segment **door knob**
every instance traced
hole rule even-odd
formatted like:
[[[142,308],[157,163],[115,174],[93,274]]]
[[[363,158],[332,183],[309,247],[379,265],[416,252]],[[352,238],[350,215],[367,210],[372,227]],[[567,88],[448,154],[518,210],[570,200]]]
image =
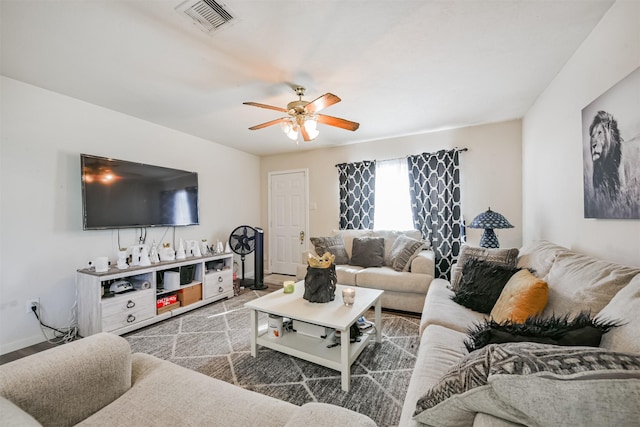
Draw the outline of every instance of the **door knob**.
[[[300,231],[300,243],[303,244],[305,236],[305,232],[304,231]]]

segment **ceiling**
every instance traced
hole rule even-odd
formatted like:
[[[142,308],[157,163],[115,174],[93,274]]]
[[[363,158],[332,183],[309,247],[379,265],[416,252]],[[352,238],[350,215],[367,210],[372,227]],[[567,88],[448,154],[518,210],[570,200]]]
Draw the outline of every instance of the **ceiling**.
[[[182,0],[0,0],[1,73],[6,76],[260,156],[316,148],[364,142],[522,117],[610,7],[614,0],[423,0],[419,1],[391,0],[226,0],[225,6],[235,19],[208,35],[175,10]],[[297,98],[291,88],[297,84],[307,88],[304,99],[309,101],[329,91],[343,100],[321,112],[361,123],[356,133],[319,124],[320,135],[312,142],[289,141],[277,125],[251,132],[248,127],[284,116],[281,112],[242,105],[245,100],[282,107]]]

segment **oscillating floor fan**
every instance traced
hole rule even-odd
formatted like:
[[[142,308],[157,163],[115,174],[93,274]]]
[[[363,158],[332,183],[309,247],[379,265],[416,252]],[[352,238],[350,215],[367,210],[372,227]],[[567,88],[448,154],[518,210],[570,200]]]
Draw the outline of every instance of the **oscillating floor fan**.
[[[241,256],[241,265],[242,273],[241,286],[246,288],[248,287],[253,290],[262,290],[268,288],[264,283],[263,250],[264,233],[261,228],[253,227],[246,225],[238,227],[232,231],[229,239],[229,243],[232,251]],[[253,252],[254,255],[255,280],[252,281],[245,278],[245,257]]]

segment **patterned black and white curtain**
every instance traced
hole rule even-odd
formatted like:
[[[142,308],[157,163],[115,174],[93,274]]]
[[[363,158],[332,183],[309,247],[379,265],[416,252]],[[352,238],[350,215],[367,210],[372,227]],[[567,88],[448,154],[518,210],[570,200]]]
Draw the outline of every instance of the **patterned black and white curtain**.
[[[375,161],[362,161],[362,162],[337,164],[339,176],[340,208],[340,229],[372,229],[374,218],[374,206],[375,198],[374,194],[375,184]]]
[[[435,274],[437,278],[449,279],[451,268],[459,253],[461,245],[465,240],[465,233],[462,216],[460,190],[459,149],[447,151],[443,150],[433,153],[426,153],[408,157],[410,191],[414,224],[415,228],[421,231],[424,239],[430,243],[436,258]]]

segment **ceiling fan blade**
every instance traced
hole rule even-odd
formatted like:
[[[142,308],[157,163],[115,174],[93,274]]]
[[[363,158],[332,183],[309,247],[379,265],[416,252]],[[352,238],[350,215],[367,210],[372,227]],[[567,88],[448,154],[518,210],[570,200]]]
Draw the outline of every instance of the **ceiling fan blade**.
[[[256,106],[257,107],[274,110],[287,113],[286,109],[280,107],[272,106],[264,104],[252,102],[243,102],[244,105]]]
[[[317,121],[320,123],[352,131],[356,131],[359,127],[359,123],[343,119],[325,115],[319,114],[317,117]]]
[[[305,106],[306,113],[312,114],[321,110],[337,103],[341,101],[339,97],[331,93],[327,93],[310,102],[310,103]]]
[[[252,130],[256,130],[260,129],[276,124],[286,121],[291,119],[288,117],[281,117],[283,118],[276,119],[268,122],[253,126],[248,129]]]
[[[312,140],[309,135],[305,127],[306,126],[301,126],[300,129],[300,131],[302,135],[305,142],[308,142]]]

